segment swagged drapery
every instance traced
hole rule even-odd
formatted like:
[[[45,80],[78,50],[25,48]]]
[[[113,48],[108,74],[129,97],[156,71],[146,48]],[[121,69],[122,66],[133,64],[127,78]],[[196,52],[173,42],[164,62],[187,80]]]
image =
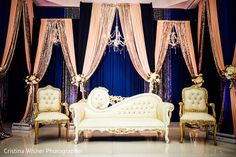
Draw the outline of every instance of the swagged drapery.
[[[216,68],[220,77],[224,80],[225,78],[224,74],[225,70],[227,67],[224,63],[223,53],[222,48],[220,35],[218,18],[217,9],[217,4],[216,0],[201,0],[199,4],[198,17],[198,45],[199,63],[198,68],[199,66],[199,71],[201,71],[202,58],[203,52],[203,44],[205,24],[205,14],[207,14],[208,25],[209,31],[212,50]],[[233,124],[233,130],[234,130],[233,134],[236,135],[236,104],[235,83],[233,83],[230,89],[231,108]],[[226,105],[224,100],[222,100],[222,106],[219,121],[219,125],[218,129],[220,130],[223,122],[224,112],[225,105]],[[236,66],[236,54],[235,49],[232,64],[234,66]],[[226,86],[224,86],[224,96],[226,91]]]
[[[198,75],[197,66],[195,58],[194,50],[193,45],[191,32],[190,23],[189,21],[177,21],[159,20],[157,26],[155,54],[155,73],[159,73],[161,69],[164,62],[164,60],[166,56],[169,44],[171,31],[174,27],[175,28],[178,39],[183,56],[189,72],[190,73],[192,77],[194,77]]]
[[[134,66],[134,67],[139,74],[144,80],[149,82],[149,77],[151,73],[148,62],[145,44],[143,29],[140,5],[138,4],[119,4],[118,7],[120,17],[121,25],[124,36],[126,42],[126,46],[132,62]]]
[[[29,78],[30,78],[31,76],[32,80],[28,80],[28,83],[30,86],[28,94],[29,95],[27,105],[27,107],[32,109],[32,103],[34,99],[35,92],[35,85],[37,89],[38,84],[43,77],[46,71],[49,64],[52,53],[52,48],[54,44],[58,44],[58,42],[61,44],[62,50],[66,64],[67,67],[71,76],[75,76],[77,71],[76,68],[75,56],[74,51],[74,41],[73,37],[72,20],[70,19],[42,19],[40,28],[38,45],[36,55],[34,66],[33,73]],[[26,121],[32,123],[30,115],[28,120]],[[27,113],[22,120],[22,122],[24,121],[27,116]],[[28,114],[32,114],[29,109]]]
[[[22,7],[23,5],[22,0],[12,0],[11,5],[9,19],[7,36],[6,37],[5,47],[4,49],[3,56],[0,67],[0,79],[4,77],[6,74],[10,66],[14,53],[16,42],[17,39],[20,22],[21,15],[23,7]]]
[[[81,76],[85,79],[83,80],[88,80],[95,71],[103,55],[108,42],[108,40],[111,30],[115,14],[115,6],[111,4],[98,4],[94,3],[92,7],[92,10],[90,24],[88,39],[87,44],[85,56],[82,73]],[[82,98],[85,98],[84,82],[80,82],[80,89],[82,93]]]
[[[233,84],[230,90],[231,101],[232,115],[234,131],[234,135],[236,135],[236,80],[234,80]],[[235,68],[236,66],[236,44],[235,47],[233,59],[232,64]]]
[[[33,9],[33,0],[23,0],[23,20],[24,36],[25,52],[26,56],[26,60],[28,72],[30,75],[31,71],[31,50],[32,42],[33,26],[33,16],[34,18]]]
[[[31,52],[32,44],[33,26],[33,16],[34,18],[33,9],[33,1],[31,0],[24,0],[23,7],[23,21],[24,35],[25,53],[26,57],[26,61],[28,73],[28,75],[30,75],[32,70],[31,59]],[[24,120],[27,116],[30,109],[30,106],[27,101],[25,112],[23,116],[23,117],[20,122],[23,122]],[[30,96],[31,95],[28,95],[28,101]]]
[[[10,66],[12,59],[14,55],[15,48],[20,22],[21,16],[23,11],[23,21],[25,50],[27,65],[28,70],[30,73],[31,69],[30,54],[32,38],[33,22],[33,4],[32,0],[12,0],[11,3],[11,7],[10,11],[8,29],[5,46],[2,60],[0,68],[0,78],[4,77],[6,74]]]
[[[32,0],[12,0],[11,2],[10,15],[9,14],[8,30],[6,38],[6,42],[5,44],[3,56],[0,68],[0,79],[4,77],[6,75],[9,68],[14,55],[16,42],[18,34],[21,16],[23,11],[23,24],[24,32],[25,52],[28,72],[30,73],[31,69],[30,53],[32,40],[33,19],[33,4]]]

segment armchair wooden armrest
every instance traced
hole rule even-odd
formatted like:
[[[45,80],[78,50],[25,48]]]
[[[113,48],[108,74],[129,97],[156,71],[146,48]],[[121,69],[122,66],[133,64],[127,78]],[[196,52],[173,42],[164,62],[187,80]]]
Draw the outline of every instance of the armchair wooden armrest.
[[[208,104],[207,105],[207,106],[212,108],[212,113],[214,118],[216,118],[215,105],[214,103],[210,103]]]
[[[184,103],[183,102],[179,102],[179,116],[182,117],[183,113],[183,107]]]
[[[66,103],[61,103],[61,107],[62,105],[65,109],[66,111],[65,115],[66,113],[66,116],[69,116],[69,111],[68,106],[70,106]]]

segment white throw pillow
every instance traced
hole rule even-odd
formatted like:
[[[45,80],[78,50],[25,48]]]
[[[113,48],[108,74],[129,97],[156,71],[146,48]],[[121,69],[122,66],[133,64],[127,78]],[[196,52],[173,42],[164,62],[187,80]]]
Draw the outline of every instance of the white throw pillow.
[[[108,91],[107,89],[102,87],[97,87],[99,88],[94,88],[90,93],[88,97],[88,103],[90,106],[91,107],[97,109],[104,109],[108,107],[110,101]]]

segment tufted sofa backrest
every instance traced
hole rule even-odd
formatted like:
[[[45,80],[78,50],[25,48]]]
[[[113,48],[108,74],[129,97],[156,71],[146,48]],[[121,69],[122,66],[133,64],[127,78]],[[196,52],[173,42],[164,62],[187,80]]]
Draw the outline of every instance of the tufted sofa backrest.
[[[43,88],[39,88],[37,94],[37,100],[39,112],[45,112],[49,111],[52,112],[59,112],[60,110],[61,94],[61,93],[60,89],[52,87],[52,86],[49,85]]]
[[[184,106],[184,110],[187,111],[205,111],[207,110],[207,106],[206,106],[208,97],[207,90],[205,88],[194,86],[190,86],[192,87],[185,88],[183,89],[182,94]]]
[[[150,93],[142,93],[144,94],[139,94],[125,99],[117,103],[110,107],[99,108],[95,108],[91,103],[93,103],[93,98],[89,97],[91,96],[89,95],[87,103],[87,106],[85,110],[85,117],[88,118],[96,118],[113,117],[111,118],[120,117],[118,118],[123,117],[128,118],[126,117],[141,118],[150,118],[157,117],[159,111],[157,110],[158,106],[158,105],[162,105],[162,101],[160,97],[154,94]],[[107,99],[104,99],[104,102],[106,102]],[[109,96],[108,94],[108,98],[109,100]],[[94,103],[96,102],[95,100]]]

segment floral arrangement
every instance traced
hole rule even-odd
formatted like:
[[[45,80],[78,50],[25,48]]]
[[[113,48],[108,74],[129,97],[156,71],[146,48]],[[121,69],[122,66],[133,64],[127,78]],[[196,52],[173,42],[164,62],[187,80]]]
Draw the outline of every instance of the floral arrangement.
[[[72,77],[71,85],[72,84],[78,86],[81,84],[84,84],[86,81],[86,79],[84,75],[82,74],[78,74],[80,75],[76,75]]]
[[[159,83],[160,81],[160,75],[159,75],[155,73],[150,73],[148,77],[148,81],[150,82],[149,85],[149,91],[150,93],[153,92],[153,91],[156,87],[156,83]]]
[[[148,78],[149,82],[155,83],[159,83],[160,81],[160,76],[158,74],[154,73],[150,73]]]
[[[225,71],[224,69],[223,74],[226,78],[226,79],[230,80],[231,84],[230,82],[230,87],[231,89],[234,85],[236,88],[236,66],[230,65],[228,66],[226,66]]]
[[[119,96],[109,96],[110,99],[110,103],[113,105],[125,99],[125,97]]]
[[[27,76],[25,80],[26,84],[30,85],[31,84],[36,84],[41,80],[34,75],[29,75],[31,76]]]
[[[228,67],[227,65],[224,71],[224,74],[227,79],[230,80],[236,80],[236,66],[230,65]]]
[[[204,82],[203,78],[203,74],[198,74],[200,75],[195,75],[197,76],[193,79],[192,80],[193,83],[197,86],[201,87]]]

